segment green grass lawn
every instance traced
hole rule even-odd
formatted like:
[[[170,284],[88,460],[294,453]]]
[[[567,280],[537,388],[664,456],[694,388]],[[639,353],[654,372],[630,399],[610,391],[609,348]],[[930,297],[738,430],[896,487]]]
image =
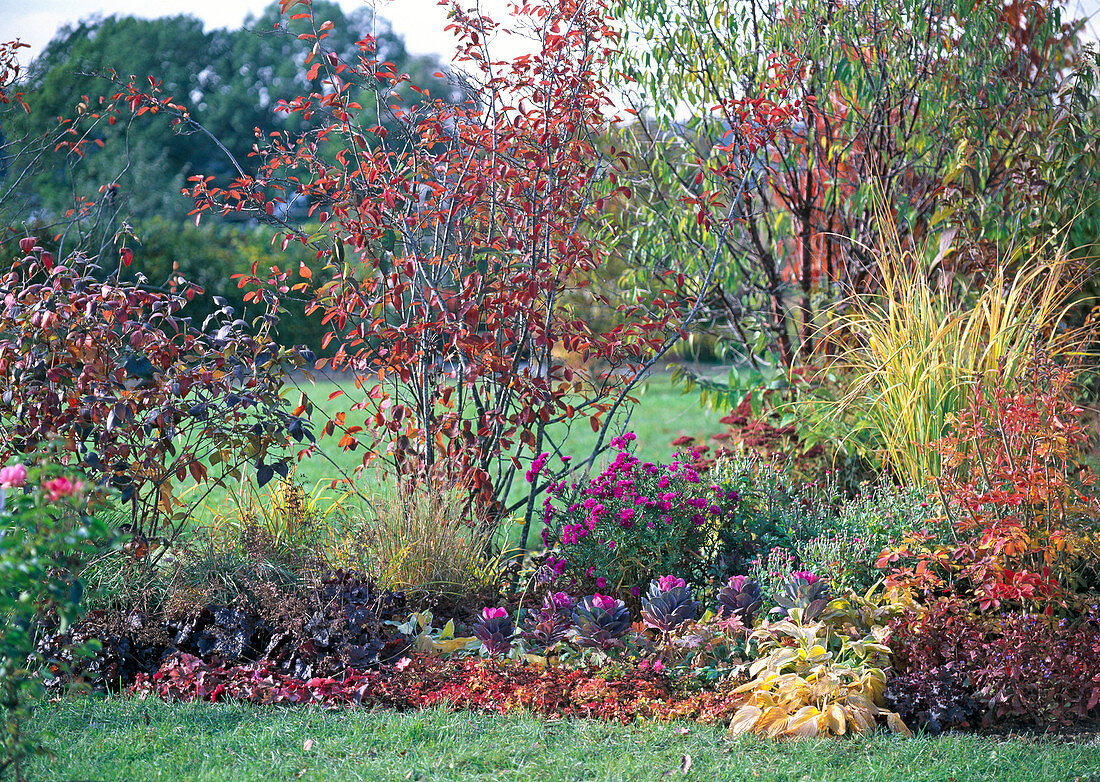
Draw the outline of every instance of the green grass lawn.
[[[627,427],[638,435],[636,454],[644,460],[668,460],[673,451],[671,441],[682,435],[701,437],[716,433],[724,428],[718,421],[726,412],[702,408],[697,394],[683,394],[672,385],[668,374],[656,374],[640,385],[636,393],[638,404],[633,407]],[[328,415],[347,410],[354,401],[363,397],[363,392],[356,392],[352,381],[339,383],[325,379],[314,385],[304,384],[300,387]],[[596,437],[586,420],[578,419],[569,432],[567,453],[576,457],[588,453],[595,443]],[[350,472],[361,462],[362,451],[346,452],[339,449],[334,439],[322,441],[326,454],[343,469]],[[302,477],[314,480],[329,479],[334,471],[333,465],[320,458],[314,458],[302,463],[299,470]],[[328,395],[341,387],[346,394],[330,401]],[[363,418],[349,413],[347,422],[361,424]],[[554,434],[560,435],[561,428]]]
[[[35,727],[56,756],[35,761],[32,780],[320,780],[663,780],[884,780],[963,782],[974,780],[1094,782],[1100,772],[1100,740],[1069,742],[1014,739],[1005,741],[972,736],[906,739],[890,736],[778,743],[743,737],[729,742],[721,729],[686,723],[619,726],[595,721],[548,722],[522,717],[500,717],[438,711],[406,713],[196,704],[169,705],[155,700],[81,698],[43,705],[36,713]]]
[[[726,412],[701,407],[697,394],[685,395],[672,386],[668,375],[658,373],[640,386],[636,393],[639,402],[631,411],[627,427],[638,435],[635,454],[644,460],[667,462],[675,451],[670,442],[682,435],[704,438],[725,428],[718,421]],[[351,477],[364,494],[370,495],[378,485],[378,474],[372,469],[354,475],[355,468],[362,463],[363,450],[345,451],[337,446],[337,437],[321,439],[320,443],[324,456],[317,455],[299,462],[295,474],[297,480],[311,488],[319,482],[328,482],[343,475]],[[348,412],[348,408],[364,394],[355,390],[353,381],[337,382],[325,379],[315,385],[305,382],[300,387],[320,410],[314,415],[315,427],[319,432],[326,414],[331,416],[340,411],[347,412],[347,425],[362,424],[362,414]],[[587,455],[597,440],[586,420],[577,420],[569,433],[567,453],[577,458]],[[226,492],[216,488],[194,514],[196,521],[203,523],[211,518],[212,510],[225,502]],[[524,487],[521,479],[513,489],[513,499],[519,497]],[[339,389],[345,390],[345,394],[329,401],[329,394]],[[297,390],[291,389],[288,397],[297,400]]]

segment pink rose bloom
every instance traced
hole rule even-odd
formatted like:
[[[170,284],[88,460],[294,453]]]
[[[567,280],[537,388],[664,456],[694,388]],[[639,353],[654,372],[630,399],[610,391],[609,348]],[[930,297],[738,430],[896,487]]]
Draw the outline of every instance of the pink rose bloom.
[[[57,501],[62,498],[72,496],[80,492],[83,488],[83,483],[79,481],[73,482],[66,477],[62,476],[57,478],[51,479],[43,482],[43,488],[46,492],[50,501]]]
[[[807,582],[810,586],[819,580],[819,576],[807,571],[797,571],[792,573],[793,576],[800,578]]]
[[[675,588],[686,586],[686,581],[683,579],[670,574],[657,579],[659,589],[663,592],[668,592]]]
[[[508,614],[507,609],[500,607],[485,607],[482,612],[482,618],[486,620],[505,618]]]
[[[592,600],[593,605],[607,612],[612,613],[616,610],[618,601],[613,596],[607,596],[597,593],[593,595]]]
[[[7,489],[19,488],[24,486],[26,482],[27,474],[26,468],[21,464],[12,465],[0,468],[0,487]]]

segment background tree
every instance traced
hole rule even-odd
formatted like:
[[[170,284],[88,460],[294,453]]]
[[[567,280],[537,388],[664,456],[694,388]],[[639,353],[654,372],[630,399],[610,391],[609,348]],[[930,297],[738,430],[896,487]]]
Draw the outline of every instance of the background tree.
[[[214,298],[228,300],[240,314],[245,312],[243,297],[231,275],[247,271],[254,260],[277,252],[248,225],[215,229],[188,226],[187,213],[194,204],[180,194],[189,176],[201,171],[224,185],[248,167],[256,137],[277,130],[298,134],[321,123],[323,118],[277,111],[277,98],[319,88],[319,74],[308,75],[297,36],[307,30],[305,20],[285,20],[276,1],[239,29],[204,32],[201,20],[186,15],[149,20],[114,16],[64,27],[21,77],[18,88],[34,95],[25,112],[18,104],[4,107],[3,186],[13,197],[3,198],[2,224],[29,227],[42,245],[62,256],[77,248],[95,256],[124,245],[136,262],[121,271],[123,279],[145,278],[158,285],[180,272],[204,288],[189,310],[198,321],[221,308]],[[372,40],[380,57],[450,101],[461,96],[445,80],[432,76],[442,67],[431,58],[410,56],[399,38],[366,7],[346,15],[337,4],[321,1],[313,6],[318,23],[333,25],[327,42],[340,57],[352,56],[357,41]],[[132,76],[147,85],[154,78],[162,95],[187,108],[194,123],[179,124],[164,115],[138,115],[136,109],[112,116],[111,93]],[[286,343],[319,345],[320,325],[304,317],[304,305],[287,302],[292,309],[275,335]],[[82,140],[79,153],[44,161],[58,142],[75,136]],[[368,128],[379,124],[379,107],[372,93],[362,104],[360,121]],[[421,97],[407,88],[397,98],[412,105]],[[23,229],[10,233],[9,242],[25,236]],[[73,118],[60,126],[59,117]]]
[[[623,143],[636,153],[639,200],[617,228],[629,235],[622,253],[642,261],[627,282],[644,287],[650,271],[671,269],[697,279],[702,261],[716,250],[724,260],[706,296],[706,323],[739,361],[794,367],[812,355],[823,310],[851,293],[875,286],[876,198],[883,200],[905,247],[932,247],[928,261],[946,282],[956,273],[977,274],[1001,252],[1074,221],[1076,242],[1095,243],[1097,223],[1078,215],[1097,195],[1095,113],[1087,80],[1077,26],[1064,24],[1057,2],[974,2],[794,0],[776,3],[753,0],[654,0],[617,4],[628,25],[618,66],[635,81],[630,97],[643,120],[623,132]],[[800,59],[789,88],[799,111],[775,142],[755,155],[753,183],[743,194],[731,225],[694,219],[699,199],[709,187],[708,162],[729,142],[738,143],[745,127],[724,109],[732,98],[758,95],[767,75],[761,53],[767,52],[783,52]],[[965,237],[968,253],[951,252]]]

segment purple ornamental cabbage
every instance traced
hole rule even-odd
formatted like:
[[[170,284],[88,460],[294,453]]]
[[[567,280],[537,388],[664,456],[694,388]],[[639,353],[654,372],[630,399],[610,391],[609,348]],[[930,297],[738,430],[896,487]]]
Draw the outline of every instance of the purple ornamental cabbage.
[[[631,628],[630,612],[623,601],[610,596],[597,594],[585,597],[574,606],[572,615],[575,639],[579,645],[603,649],[623,645],[622,639]]]
[[[473,633],[481,642],[484,649],[491,655],[506,655],[511,649],[511,641],[514,631],[514,626],[506,608],[493,608],[487,607],[482,610],[479,620],[473,626]]]
[[[642,600],[642,617],[646,626],[664,633],[670,632],[686,622],[696,618],[701,604],[694,600],[692,593],[683,579],[672,576],[664,576],[651,582],[648,593]]]

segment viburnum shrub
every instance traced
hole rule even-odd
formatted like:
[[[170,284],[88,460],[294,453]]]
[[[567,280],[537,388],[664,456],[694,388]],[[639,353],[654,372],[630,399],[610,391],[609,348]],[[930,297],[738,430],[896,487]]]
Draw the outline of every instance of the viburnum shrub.
[[[937,543],[927,534],[912,534],[899,546],[882,553],[877,565],[891,568],[889,583],[909,587],[928,597],[953,595],[974,601],[981,611],[1003,605],[1041,608],[1051,614],[1056,606],[1071,607],[1075,593],[1095,584],[1097,564],[1100,559],[1100,494],[1095,489],[1095,476],[1078,463],[1078,453],[1087,436],[1080,409],[1073,404],[1073,372],[1037,352],[1021,384],[1013,386],[1003,372],[975,388],[965,409],[953,418],[951,433],[934,444],[941,456],[941,474],[937,481],[957,542]]]
[[[665,574],[680,574],[696,583],[705,583],[725,519],[731,518],[740,500],[739,493],[708,482],[688,461],[677,460],[668,465],[644,463],[630,453],[629,444],[636,436],[629,432],[610,441],[618,454],[608,467],[595,478],[568,486],[562,481],[552,485],[545,501],[544,542],[557,548],[551,563],[557,572],[585,587],[593,586],[598,590],[630,590],[637,597],[650,580]]]
[[[104,547],[107,531],[105,524],[89,512],[90,482],[80,480],[73,472],[59,469],[54,459],[43,461],[41,453],[26,455],[30,466],[17,461],[0,469],[0,488],[5,493],[0,508],[0,616],[5,624],[0,637],[0,777],[6,778],[10,767],[16,779],[22,779],[20,767],[27,755],[40,750],[38,743],[24,730],[31,702],[43,692],[43,676],[55,676],[59,670],[46,671],[43,659],[35,653],[39,642],[48,628],[63,631],[79,616],[83,588],[79,575],[83,566]],[[66,655],[71,659],[76,650],[67,647]]]
[[[210,178],[192,177],[196,211],[243,212],[271,218],[293,199],[309,204],[309,217],[321,225],[307,232],[283,223],[277,241],[313,243],[325,268],[256,269],[241,282],[262,291],[287,287],[311,297],[309,309],[328,328],[323,344],[336,347],[328,367],[354,372],[360,397],[351,408],[367,412],[363,426],[352,426],[340,413],[323,428],[346,449],[363,448],[364,464],[379,457],[401,479],[438,481],[467,488],[471,500],[492,516],[533,504],[529,499],[511,509],[501,507],[515,472],[537,454],[561,447],[559,424],[587,418],[595,430],[610,424],[612,405],[668,334],[676,308],[663,296],[624,308],[620,325],[599,333],[561,304],[567,293],[582,290],[607,255],[584,228],[630,191],[615,180],[616,151],[605,161],[596,139],[618,122],[598,73],[618,40],[601,1],[563,0],[534,2],[513,9],[514,23],[535,36],[534,51],[507,62],[492,51],[492,35],[507,32],[495,20],[453,5],[450,25],[469,102],[457,106],[440,100],[376,57],[374,39],[363,39],[356,59],[344,62],[326,46],[331,24],[319,24],[308,0],[282,0],[282,10],[313,23],[313,33],[301,34],[310,83],[319,77],[322,88],[306,96],[281,96],[276,109],[313,124],[304,134],[275,133],[257,143],[258,172],[217,188]],[[136,102],[181,113],[149,90],[132,88]],[[378,105],[378,123],[364,121],[367,101]],[[419,93],[415,105],[398,97],[407,89]],[[579,355],[581,366],[567,366],[559,356]],[[531,497],[546,485],[531,485]]]
[[[261,315],[254,329],[226,309],[199,331],[181,311],[198,290],[179,279],[166,290],[117,280],[128,258],[120,255],[113,270],[105,271],[91,259],[77,253],[59,262],[31,237],[20,241],[22,256],[14,259],[0,278],[0,457],[29,454],[48,443],[61,450],[60,460],[81,470],[97,485],[111,484],[130,505],[135,533],[151,537],[174,533],[189,515],[179,496],[179,485],[191,480],[212,485],[226,477],[236,477],[251,462],[261,485],[275,474],[287,475],[286,456],[279,450],[288,440],[311,437],[306,421],[292,413],[280,393],[286,368],[304,360],[298,352],[278,349],[269,337],[270,319]]]

